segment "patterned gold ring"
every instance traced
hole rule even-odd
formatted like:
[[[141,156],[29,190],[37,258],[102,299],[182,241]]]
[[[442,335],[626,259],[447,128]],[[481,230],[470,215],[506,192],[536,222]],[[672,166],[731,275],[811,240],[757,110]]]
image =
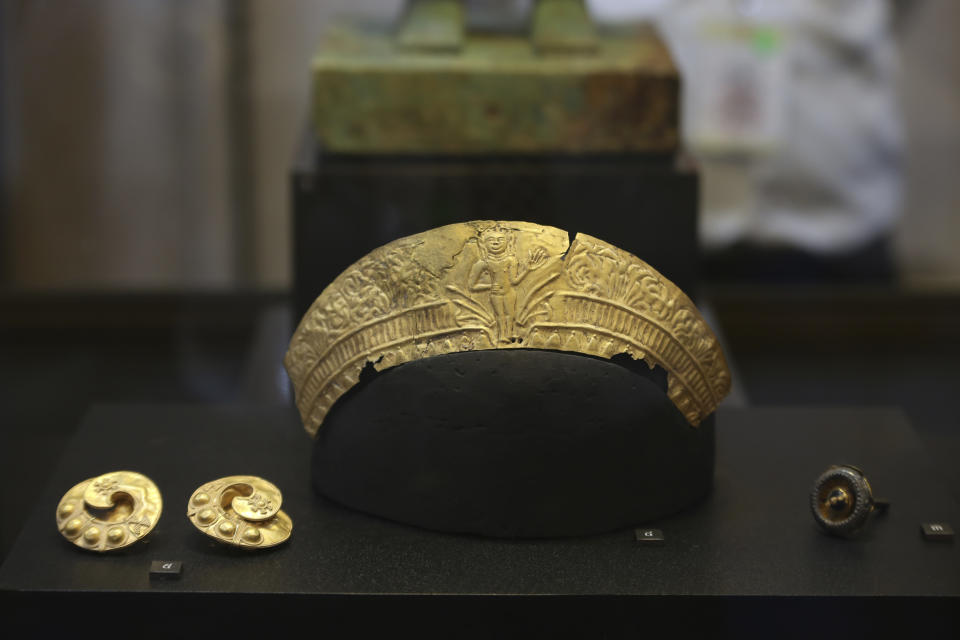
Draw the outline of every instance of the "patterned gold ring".
[[[524,222],[478,221],[449,225],[393,241],[369,253],[338,276],[312,304],[294,333],[284,363],[296,390],[296,400],[307,432],[314,436],[334,402],[358,382],[361,369],[370,362],[378,371],[421,358],[462,351],[513,348],[571,351],[607,358],[623,353],[668,371],[668,396],[693,427],[716,409],[731,387],[730,374],[719,342],[693,303],[678,287],[637,257],[601,240],[580,233],[571,241],[564,230]]]

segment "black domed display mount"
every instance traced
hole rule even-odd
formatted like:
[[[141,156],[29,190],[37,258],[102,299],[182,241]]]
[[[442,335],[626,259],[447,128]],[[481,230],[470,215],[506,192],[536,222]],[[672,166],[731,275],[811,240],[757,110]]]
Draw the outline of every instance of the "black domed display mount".
[[[453,353],[409,362],[378,373],[368,366],[357,385],[338,401],[315,436],[312,476],[316,490],[333,500],[366,513],[433,530],[501,537],[556,537],[594,534],[628,527],[675,513],[703,499],[711,489],[714,465],[714,415],[693,428],[666,395],[667,373],[625,356],[609,360],[571,353],[518,349]]]

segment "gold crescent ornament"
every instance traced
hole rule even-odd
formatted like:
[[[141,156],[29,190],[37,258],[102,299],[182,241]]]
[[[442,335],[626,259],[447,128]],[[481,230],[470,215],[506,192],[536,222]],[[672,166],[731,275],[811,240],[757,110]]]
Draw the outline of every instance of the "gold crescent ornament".
[[[292,520],[281,508],[282,494],[274,484],[260,477],[239,475],[221,478],[204,484],[193,493],[188,502],[187,518],[202,532],[221,543],[248,550],[273,547],[286,541],[292,533]]]
[[[116,550],[129,546],[142,539],[154,528],[162,513],[162,497],[155,483],[145,475],[130,471],[115,471],[85,480],[72,487],[61,499],[58,505],[56,515],[58,529],[64,537],[78,547],[93,551],[102,552]]]
[[[565,230],[518,221],[475,221],[444,226],[393,241],[373,251],[349,267],[322,292],[303,317],[292,338],[284,363],[296,391],[296,402],[307,432],[314,437],[334,402],[358,382],[361,370],[370,362],[377,371],[422,358],[457,352],[493,349],[541,349],[576,352],[607,358],[624,353],[665,369],[668,375],[668,396],[693,427],[713,412],[731,387],[730,372],[717,339],[691,300],[675,285],[638,257],[596,238],[580,233],[571,242]]]

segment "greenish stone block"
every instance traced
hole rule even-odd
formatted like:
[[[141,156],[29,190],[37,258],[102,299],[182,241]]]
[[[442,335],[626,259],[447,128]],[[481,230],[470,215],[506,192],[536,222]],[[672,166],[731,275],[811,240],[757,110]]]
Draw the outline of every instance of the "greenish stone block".
[[[525,34],[465,34],[459,49],[430,51],[404,46],[391,30],[367,26],[341,27],[330,33],[312,62],[314,124],[322,145],[328,152],[364,154],[410,154],[669,153],[677,150],[679,139],[679,77],[670,53],[651,29],[596,30],[595,47],[564,51],[546,50]]]

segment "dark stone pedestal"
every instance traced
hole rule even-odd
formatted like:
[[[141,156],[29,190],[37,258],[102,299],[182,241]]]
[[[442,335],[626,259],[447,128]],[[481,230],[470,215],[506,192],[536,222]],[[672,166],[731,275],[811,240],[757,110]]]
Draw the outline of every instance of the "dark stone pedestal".
[[[369,513],[434,530],[507,537],[548,537],[592,534],[618,529],[677,512],[708,494],[713,478],[714,434],[712,415],[698,428],[691,427],[666,395],[666,373],[625,356],[615,362],[576,354],[533,350],[505,350],[458,353],[418,360],[369,376],[336,403],[318,433],[314,449],[313,478],[316,490],[342,503]]]
[[[698,257],[697,232],[698,174],[682,156],[668,154],[480,156],[369,156],[325,154],[311,132],[306,132],[292,178],[295,319],[299,319],[324,288],[347,267],[373,249],[398,238],[448,224],[480,219],[519,220],[558,227],[572,233],[582,232],[615,244],[649,263],[690,295],[696,291]]]

